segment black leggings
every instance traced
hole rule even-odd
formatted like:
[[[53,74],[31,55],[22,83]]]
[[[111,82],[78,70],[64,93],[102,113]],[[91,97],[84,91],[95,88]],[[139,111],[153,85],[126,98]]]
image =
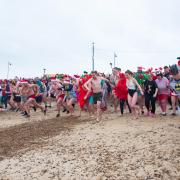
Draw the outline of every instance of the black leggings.
[[[130,113],[131,113],[131,109],[127,100],[120,100],[120,108],[122,116],[124,112],[124,107],[125,103],[125,101],[127,105]]]
[[[145,94],[145,105],[148,111],[150,110],[150,104],[151,106],[151,113],[153,113],[154,115],[156,108],[155,104],[156,102],[156,98],[153,97],[153,95]]]
[[[168,97],[168,102],[170,106],[172,106],[172,102],[171,97],[172,96]]]

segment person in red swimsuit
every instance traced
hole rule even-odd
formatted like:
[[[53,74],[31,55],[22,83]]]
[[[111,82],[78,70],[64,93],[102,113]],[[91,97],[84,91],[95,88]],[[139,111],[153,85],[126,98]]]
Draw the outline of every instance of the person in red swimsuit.
[[[24,116],[28,118],[29,116],[30,118],[30,109],[32,106],[36,108],[40,108],[45,115],[46,113],[46,108],[36,102],[36,98],[34,89],[38,88],[37,87],[37,85],[35,84],[28,84],[28,83],[22,88],[25,88],[27,91],[27,98],[28,96],[26,103],[24,105],[25,112]]]

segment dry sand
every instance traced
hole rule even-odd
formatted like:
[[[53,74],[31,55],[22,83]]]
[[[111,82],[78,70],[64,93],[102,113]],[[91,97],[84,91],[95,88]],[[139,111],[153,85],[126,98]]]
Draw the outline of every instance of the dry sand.
[[[102,122],[96,124],[94,120],[89,118],[87,114],[83,114],[81,118],[64,115],[58,119],[54,118],[55,114],[52,108],[45,118],[40,112],[33,114],[31,120],[26,120],[17,113],[13,112],[6,112],[0,113],[0,179],[21,180],[26,180],[39,179],[43,180],[50,179],[104,179],[133,180],[140,179],[144,180],[153,179],[176,180],[180,179],[180,117],[170,117],[172,116],[162,117],[159,116],[155,119],[141,117],[137,120],[132,120],[131,116],[127,114],[122,118],[118,114],[108,113],[105,114]]]

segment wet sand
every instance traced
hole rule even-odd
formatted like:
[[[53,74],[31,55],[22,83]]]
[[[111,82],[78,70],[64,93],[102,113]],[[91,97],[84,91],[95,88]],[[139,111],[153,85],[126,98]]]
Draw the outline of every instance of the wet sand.
[[[180,179],[180,117],[174,117],[170,116],[164,117],[159,116],[154,119],[142,116],[137,120],[133,120],[130,114],[125,114],[124,117],[120,117],[119,114],[110,113],[105,113],[102,122],[98,123],[93,119],[90,119],[88,115],[83,113],[82,117],[70,117],[64,114],[59,118],[54,118],[55,114],[52,108],[46,117],[40,112],[32,114],[31,120],[22,118],[18,113],[12,112],[4,112],[0,114],[0,179],[21,180],[25,179],[29,180],[34,179],[40,179],[44,180],[49,179],[120,179],[124,180],[147,179],[159,179],[176,180]]]

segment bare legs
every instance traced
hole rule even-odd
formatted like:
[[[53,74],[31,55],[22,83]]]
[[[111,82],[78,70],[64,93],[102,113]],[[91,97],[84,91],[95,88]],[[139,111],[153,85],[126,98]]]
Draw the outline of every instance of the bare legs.
[[[96,104],[97,108],[96,106],[97,110],[97,121],[99,122],[101,120],[102,116],[101,103],[101,101],[97,101],[97,106]]]
[[[27,116],[30,116],[30,108],[32,104],[33,106],[39,108],[45,113],[46,113],[45,110],[45,108],[39,104],[38,104],[34,98],[29,98],[25,104],[24,103],[24,108],[27,113]]]
[[[140,108],[142,115],[144,112],[144,108],[143,110],[145,100],[144,97],[145,96],[140,95],[139,97],[138,95],[137,101]]]
[[[58,112],[56,116],[57,117],[61,116],[60,115],[60,112],[63,100],[64,99],[60,98],[58,99],[57,100],[57,112]]]
[[[176,108],[177,98],[175,96],[171,96],[172,105],[173,111],[174,116],[176,113]]]
[[[133,96],[132,98],[128,93],[128,102],[130,106],[135,119],[138,119],[139,106],[135,105],[137,104],[137,101],[138,95],[136,91]]]
[[[76,100],[75,98],[70,98],[72,99],[67,100],[67,108],[71,114],[72,116],[74,112],[74,107]]]

